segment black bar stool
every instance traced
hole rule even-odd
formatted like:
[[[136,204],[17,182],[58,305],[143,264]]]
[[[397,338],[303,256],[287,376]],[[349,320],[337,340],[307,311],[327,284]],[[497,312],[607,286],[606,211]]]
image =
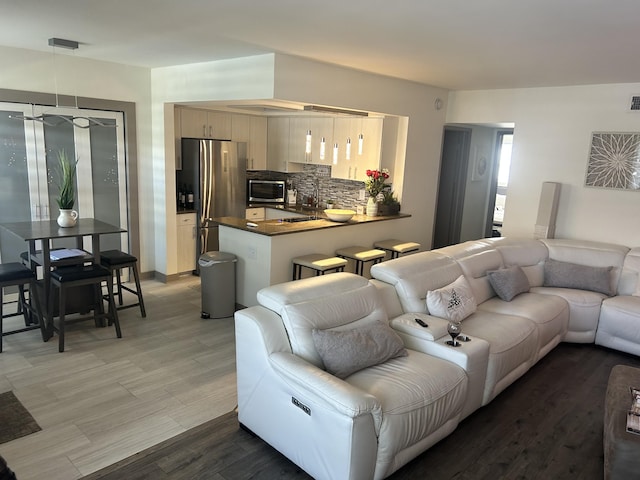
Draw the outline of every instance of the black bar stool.
[[[40,309],[40,304],[37,293],[36,280],[35,274],[28,268],[21,263],[16,262],[0,264],[0,352],[2,352],[2,339],[4,336],[40,328],[43,340],[47,339]],[[3,329],[3,319],[10,316],[15,316],[16,314],[5,315],[3,311],[4,301],[4,287],[17,286],[19,293],[17,314],[23,313],[25,323],[25,327],[5,332]],[[25,285],[29,284],[29,299],[27,303],[25,295]]]
[[[72,323],[93,318],[97,326],[102,324],[102,320],[107,319],[109,325],[114,324],[118,338],[122,337],[113,291],[112,276],[109,270],[99,265],[93,264],[84,266],[61,267],[51,271],[51,286],[59,289],[58,303],[58,325],[56,329],[54,320],[55,312],[55,296],[52,290],[49,303],[49,310],[51,317],[51,328],[59,333],[59,351],[64,352],[65,323]],[[93,300],[81,307],[83,312],[93,310],[93,316],[83,316],[69,320],[65,319],[67,314],[76,312],[66,312],[69,299],[68,295],[68,289],[87,285],[93,286]],[[106,282],[107,288],[108,312],[104,312],[102,289],[102,282]]]
[[[113,276],[115,272],[117,281],[118,310],[139,306],[142,317],[146,317],[146,313],[140,283],[136,257],[127,253],[117,250],[108,250],[100,253],[100,261],[101,265],[109,270]],[[133,272],[136,287],[136,291],[122,284],[121,277],[121,270],[125,268],[130,268]],[[123,305],[123,299],[122,290],[125,290],[137,296],[138,302],[131,304]]]
[[[338,272],[343,271],[348,262],[344,259],[337,257],[332,257],[322,254],[310,254],[292,259],[293,267],[293,280],[301,279],[302,266],[315,271],[315,276],[323,275],[327,272],[333,271]]]

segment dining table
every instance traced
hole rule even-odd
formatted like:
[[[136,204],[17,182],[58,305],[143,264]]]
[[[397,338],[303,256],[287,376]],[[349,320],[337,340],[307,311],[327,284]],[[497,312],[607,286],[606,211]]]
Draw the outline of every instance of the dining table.
[[[53,333],[53,312],[47,311],[49,303],[50,289],[50,274],[52,267],[71,265],[90,262],[100,265],[100,239],[102,235],[111,234],[126,233],[126,229],[92,218],[79,218],[74,226],[68,227],[60,227],[56,220],[45,220],[5,223],[1,223],[0,227],[12,234],[28,242],[27,256],[30,267],[37,273],[37,266],[42,266],[42,282],[44,297],[42,302],[45,307],[43,311],[44,319],[48,332]],[[51,247],[52,240],[74,238],[77,251],[67,258],[52,258],[52,251],[57,252]],[[90,252],[83,248],[85,236],[91,238]],[[41,249],[37,249],[37,241],[41,241]]]

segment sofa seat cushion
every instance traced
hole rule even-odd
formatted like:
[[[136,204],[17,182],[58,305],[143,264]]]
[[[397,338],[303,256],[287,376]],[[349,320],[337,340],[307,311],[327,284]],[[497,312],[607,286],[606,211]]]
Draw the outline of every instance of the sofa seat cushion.
[[[569,306],[569,321],[568,330],[564,340],[577,343],[594,343],[600,310],[603,299],[608,298],[605,294],[590,291],[555,287],[533,287],[530,293],[535,293],[559,296],[565,299]]]
[[[595,340],[596,344],[633,354],[640,355],[640,297],[634,296],[616,296],[603,301],[601,309],[597,333]]]
[[[479,310],[462,322],[462,332],[472,337],[477,337],[486,341],[490,344],[489,358],[483,399],[484,406],[507,386],[526,372],[535,361],[537,353],[538,335],[535,324],[524,317],[500,314],[484,310]]]
[[[522,293],[509,302],[504,301],[495,297],[479,305],[478,309],[490,312],[524,317],[532,321],[537,327],[539,339],[539,349],[553,341],[559,337],[563,337],[567,329],[569,317],[569,309],[567,301],[562,297],[551,295],[544,295],[537,293]]]
[[[408,356],[395,358],[382,364],[358,371],[344,380],[350,384],[374,396],[382,406],[382,422],[380,428],[376,476],[381,479],[382,468],[385,477],[401,465],[394,458],[404,450],[419,445],[422,449],[426,449],[455,428],[459,420],[467,393],[467,377],[463,369],[450,362],[408,349]],[[427,440],[435,433],[433,441]]]

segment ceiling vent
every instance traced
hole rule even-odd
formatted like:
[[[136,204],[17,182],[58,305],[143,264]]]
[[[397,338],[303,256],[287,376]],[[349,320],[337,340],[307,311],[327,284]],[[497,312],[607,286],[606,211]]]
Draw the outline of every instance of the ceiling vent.
[[[629,110],[632,111],[636,111],[640,112],[640,95],[635,95],[631,96],[630,106]]]

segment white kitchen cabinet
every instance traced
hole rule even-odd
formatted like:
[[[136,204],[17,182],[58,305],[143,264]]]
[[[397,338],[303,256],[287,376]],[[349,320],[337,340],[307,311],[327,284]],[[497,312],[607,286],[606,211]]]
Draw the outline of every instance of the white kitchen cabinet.
[[[179,273],[193,271],[196,267],[196,213],[187,213],[177,215],[177,246],[178,250],[177,254],[178,270]]]
[[[260,221],[265,220],[265,208],[263,207],[254,207],[252,208],[247,208],[246,210],[246,214],[245,218],[248,220],[255,221]]]
[[[237,114],[232,114],[232,134],[231,139],[234,141],[247,143],[247,170],[265,170],[267,167],[267,117]]]
[[[289,137],[290,119],[287,117],[269,117],[267,124],[267,169],[275,171],[287,172],[289,156]]]
[[[289,161],[297,163],[309,163],[321,165],[331,165],[332,161],[334,119],[330,117],[292,117],[290,120],[290,142]],[[306,154],[306,136],[308,131],[311,131],[311,152]],[[322,139],[324,139],[324,156],[322,153]]]
[[[334,140],[339,146],[339,155],[337,165],[332,165],[331,178],[338,178],[362,181],[366,180],[366,171],[380,168],[381,145],[383,122],[383,118],[336,118],[334,124]],[[347,138],[351,138],[351,155],[349,160],[346,159],[346,146]],[[359,134],[363,135],[363,143],[362,154],[358,153]]]
[[[181,108],[181,136],[187,138],[207,138],[223,140],[231,140],[231,115],[227,113],[199,109]]]

